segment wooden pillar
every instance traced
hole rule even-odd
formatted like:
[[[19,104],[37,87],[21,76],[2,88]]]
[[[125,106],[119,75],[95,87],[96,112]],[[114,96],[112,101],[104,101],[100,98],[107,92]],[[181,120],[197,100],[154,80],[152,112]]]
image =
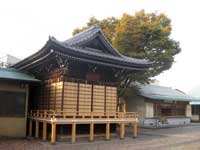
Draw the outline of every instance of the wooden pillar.
[[[77,103],[76,110],[78,114],[79,111],[79,100],[80,88],[80,84],[78,82],[77,85],[78,83],[77,88]]]
[[[47,122],[44,121],[43,124],[43,141],[46,141],[47,139]]]
[[[93,91],[94,93],[94,87],[92,83],[91,90],[91,112],[93,112],[93,102],[94,104],[93,99],[93,94],[94,96]]]
[[[90,142],[94,141],[94,123],[90,123],[90,135],[89,140]]]
[[[39,120],[34,121],[36,122],[35,127],[35,138],[39,138]]]
[[[51,144],[55,144],[56,140],[56,125],[57,124],[53,123],[51,125]]]
[[[123,106],[123,112],[126,112],[126,103],[124,103]]]
[[[120,125],[120,139],[124,139],[125,131],[125,125],[126,124],[122,123]]]
[[[133,123],[133,138],[136,138],[137,136],[137,130],[138,130],[137,126],[138,124],[137,123]]]
[[[29,135],[31,138],[32,134],[32,119],[29,119]]]
[[[110,123],[106,123],[106,140],[110,140]]]
[[[71,132],[72,136],[71,134],[72,137],[71,142],[74,143],[76,142],[76,123],[73,123],[72,126],[72,134]]]

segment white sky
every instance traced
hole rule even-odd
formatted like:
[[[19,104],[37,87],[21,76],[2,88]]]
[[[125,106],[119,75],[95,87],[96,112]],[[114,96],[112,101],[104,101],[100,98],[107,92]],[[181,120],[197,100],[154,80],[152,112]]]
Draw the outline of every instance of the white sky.
[[[94,16],[99,19],[111,16],[121,17],[123,13],[127,13],[132,14],[136,11],[143,9],[147,12],[162,12],[168,15],[172,20],[172,25],[173,29],[172,34],[173,39],[180,41],[182,52],[176,56],[176,62],[171,69],[163,73],[157,77],[161,85],[169,86],[180,89],[186,92],[190,91],[191,89],[200,84],[200,70],[197,65],[200,65],[200,51],[199,47],[200,41],[200,1],[196,0],[53,0],[9,0],[0,0],[0,56],[6,53],[13,55],[19,58],[24,58],[40,49],[48,39],[49,35],[56,37],[59,40],[64,40],[70,37],[74,28],[80,27],[86,23],[90,17]]]

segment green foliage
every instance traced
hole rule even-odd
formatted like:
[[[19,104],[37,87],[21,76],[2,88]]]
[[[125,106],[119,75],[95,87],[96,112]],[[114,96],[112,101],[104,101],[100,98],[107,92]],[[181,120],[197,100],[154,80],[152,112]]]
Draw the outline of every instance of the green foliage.
[[[158,75],[164,71],[170,69],[174,61],[174,56],[179,53],[181,49],[178,42],[170,38],[172,28],[171,25],[171,20],[164,14],[151,13],[147,13],[143,10],[138,12],[133,15],[125,14],[119,19],[114,17],[108,18],[101,20],[97,20],[96,18],[92,17],[89,21],[86,26],[80,29],[74,29],[73,35],[95,24],[99,24],[106,36],[113,45],[123,54],[131,57],[143,59],[147,59],[153,62],[153,67],[146,71],[134,74],[128,77],[132,81],[136,81],[141,83],[145,83],[149,82],[150,78]]]
[[[146,13],[144,11],[140,11],[133,15],[124,14],[117,25],[115,29],[115,39],[111,42],[119,51],[125,55],[136,58],[146,59],[150,60],[154,63],[153,68],[149,69],[145,74],[145,78],[148,79],[157,75],[166,70],[170,69],[174,61],[174,55],[178,54],[181,50],[179,46],[179,43],[170,38],[171,30],[172,30],[171,26],[171,22],[169,18],[164,14]]]

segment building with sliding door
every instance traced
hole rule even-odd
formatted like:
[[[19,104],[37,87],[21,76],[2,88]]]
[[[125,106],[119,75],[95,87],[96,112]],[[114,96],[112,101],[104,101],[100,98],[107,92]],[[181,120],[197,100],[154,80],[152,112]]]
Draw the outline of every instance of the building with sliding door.
[[[29,87],[29,83],[30,84],[34,85],[39,83],[39,80],[34,78],[33,76],[29,75],[15,69],[7,68],[0,68],[0,136],[21,137],[25,137],[26,135],[27,118],[28,112]]]
[[[161,127],[176,126],[190,124],[191,119],[192,115],[192,109],[190,103],[191,101],[195,101],[197,99],[191,96],[190,96],[179,90],[157,85],[140,85],[139,88],[138,92],[127,99],[126,104],[126,111],[130,111],[134,110],[138,112],[139,114],[139,125],[145,127]]]

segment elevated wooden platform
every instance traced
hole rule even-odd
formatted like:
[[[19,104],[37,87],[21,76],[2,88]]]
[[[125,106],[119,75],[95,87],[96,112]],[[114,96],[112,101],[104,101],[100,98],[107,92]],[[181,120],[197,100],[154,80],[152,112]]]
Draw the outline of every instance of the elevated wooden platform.
[[[138,114],[135,112],[125,112],[127,113],[121,112],[110,113],[106,112],[107,113],[88,112],[80,113],[82,112],[71,113],[63,111],[57,111],[51,110],[53,111],[39,110],[35,110],[31,112],[29,116],[29,136],[32,136],[32,125],[34,120],[35,122],[35,137],[39,139],[39,122],[43,122],[43,129],[42,133],[44,142],[46,139],[47,141],[47,124],[51,124],[51,143],[55,145],[56,139],[56,125],[63,124],[63,125],[67,124],[71,124],[72,125],[72,129],[71,133],[72,137],[72,143],[75,143],[76,139],[76,125],[79,124],[89,124],[90,126],[89,137],[89,141],[93,141],[94,139],[94,130],[95,124],[105,124],[106,126],[106,131],[105,136],[106,140],[110,140],[110,124],[119,124],[120,126],[120,138],[123,139],[125,134],[125,124],[130,123],[128,124],[133,124],[133,135],[134,139],[137,135]]]

